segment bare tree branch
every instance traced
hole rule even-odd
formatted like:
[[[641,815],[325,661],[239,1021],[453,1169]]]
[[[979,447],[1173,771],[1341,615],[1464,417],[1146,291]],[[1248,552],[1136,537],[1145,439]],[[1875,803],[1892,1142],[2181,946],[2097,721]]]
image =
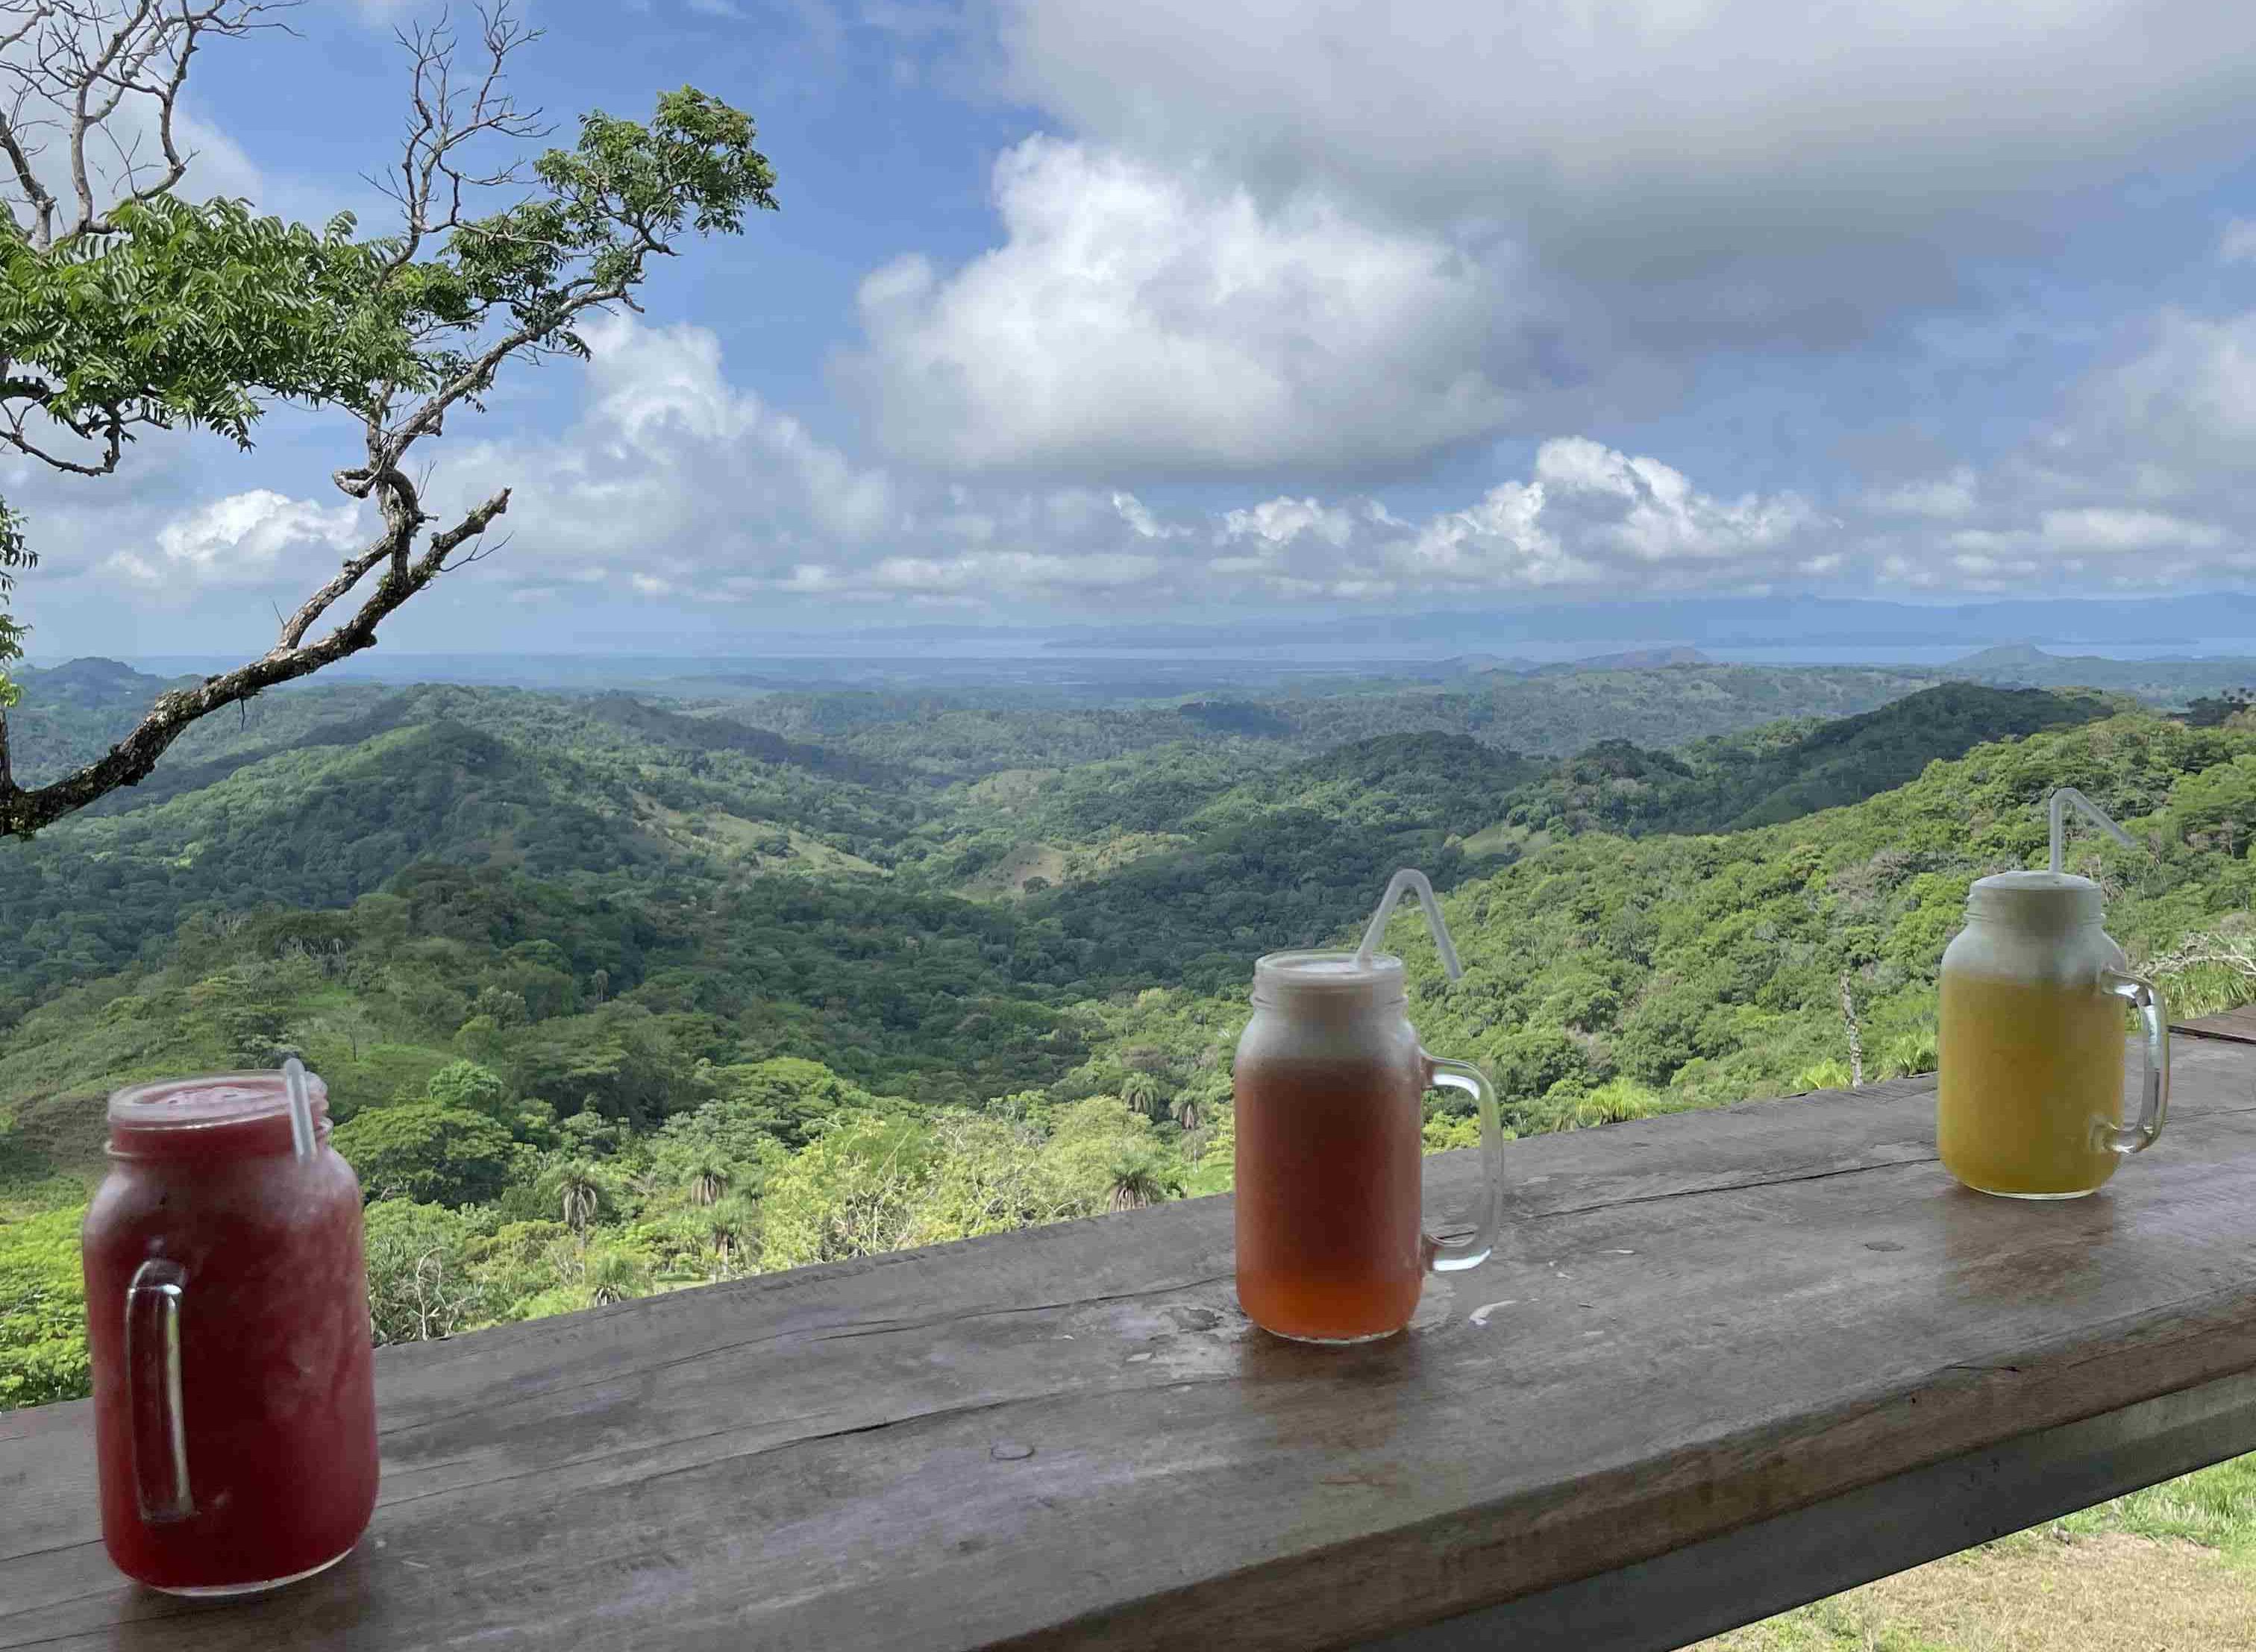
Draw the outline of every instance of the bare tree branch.
[[[195,157],[177,141],[177,106],[195,53],[206,38],[242,36],[259,28],[284,26],[272,14],[298,4],[298,0],[4,0],[0,14],[16,21],[0,28],[0,83],[13,89],[9,109],[0,116],[0,152],[7,156],[10,213],[35,249],[44,251],[79,238],[113,233],[116,208],[128,201],[148,201],[178,186]],[[54,189],[39,175],[47,132],[60,133],[67,144],[58,167],[67,173],[74,209],[67,218]],[[163,158],[160,165],[143,165],[138,132],[129,140],[111,127],[130,109],[146,111]],[[119,158],[119,177],[105,179],[89,158],[97,144]]]
[[[208,678],[196,687],[163,694],[133,730],[100,758],[69,775],[35,789],[21,789],[9,774],[0,774],[0,832],[25,836],[120,787],[136,784],[151,772],[165,751],[195,721],[226,705],[247,699],[264,689],[305,676],[375,644],[380,622],[448,568],[447,555],[482,534],[508,507],[511,494],[505,489],[483,502],[431,542],[404,573],[389,570],[361,607],[347,620],[312,643],[286,643],[230,671]],[[308,626],[352,584],[340,575],[300,610]],[[388,535],[380,553],[359,570],[363,576],[392,551]],[[5,719],[0,715],[0,760],[6,750]],[[348,572],[363,559],[358,556],[345,565]]]
[[[11,215],[23,232],[42,247],[50,243],[58,202],[35,173],[23,130],[26,97],[19,91],[7,116],[0,117],[0,151],[5,151],[31,215],[28,222],[18,214],[14,202],[10,203]],[[4,62],[40,25],[44,12],[33,5],[18,26],[0,35],[0,62]]]
[[[505,3],[481,13],[481,45],[486,63],[474,91],[458,92],[453,84],[454,34],[445,25],[398,32],[396,37],[412,58],[411,110],[396,178],[375,175],[368,180],[399,206],[404,229],[386,276],[412,263],[428,236],[462,226],[465,193],[518,181],[519,169],[513,162],[490,172],[473,173],[462,164],[461,151],[486,134],[525,141],[546,134],[539,109],[520,109],[505,87],[507,60],[512,53],[541,39],[541,32],[519,23]]]
[[[1851,972],[1844,968],[1839,975],[1839,1001],[1845,1030],[1850,1060],[1851,1088],[1861,1088],[1864,1081],[1864,1052],[1861,1026],[1853,995]]]
[[[53,387],[36,381],[11,377],[0,381],[0,442],[60,472],[92,477],[111,474],[118,467],[124,443],[131,439],[130,427],[161,427],[165,421],[145,413],[130,413],[116,408],[105,409],[98,418],[78,418],[55,411],[52,404]],[[74,459],[47,447],[32,436],[26,425],[27,415],[34,410],[82,439],[101,444],[100,456],[91,460]]]
[[[345,560],[340,573],[315,592],[282,623],[277,647],[293,650],[300,643],[306,633],[339,598],[347,594],[379,563],[397,556],[392,535],[388,533],[364,552]]]
[[[2256,927],[2245,914],[2231,914],[2215,928],[2189,933],[2175,947],[2151,959],[2147,972],[2157,977],[2174,976],[2201,967],[2221,967],[2245,980],[2256,981]]]

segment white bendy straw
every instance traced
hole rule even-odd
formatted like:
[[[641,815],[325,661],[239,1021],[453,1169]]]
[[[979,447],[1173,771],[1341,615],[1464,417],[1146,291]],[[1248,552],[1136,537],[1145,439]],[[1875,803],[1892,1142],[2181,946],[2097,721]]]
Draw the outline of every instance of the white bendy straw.
[[[285,1059],[281,1071],[288,1100],[294,1155],[301,1160],[313,1158],[316,1147],[314,1124],[306,1072],[299,1058],[293,1056]]]
[[[1463,968],[1431,884],[1422,871],[1405,868],[1394,874],[1378,908],[1364,933],[1356,956],[1357,965],[1367,965],[1383,941],[1390,919],[1405,892],[1415,891],[1440,954],[1447,977],[1453,982],[1462,978]]]
[[[2077,811],[2125,847],[2137,847],[2135,840],[2086,796],[2073,787],[2061,787],[2052,793],[2049,801],[2049,869],[2055,874],[2063,872],[2066,828],[2070,810]]]

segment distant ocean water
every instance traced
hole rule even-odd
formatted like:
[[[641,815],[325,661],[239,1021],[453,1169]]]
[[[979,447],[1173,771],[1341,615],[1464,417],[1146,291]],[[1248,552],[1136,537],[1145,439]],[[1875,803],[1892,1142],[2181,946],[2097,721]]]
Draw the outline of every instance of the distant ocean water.
[[[1528,667],[1693,647],[1709,662],[1782,666],[1875,665],[1935,670],[1993,645],[2031,643],[2050,656],[2129,661],[2256,660],[2256,636],[2205,636],[2119,643],[2022,637],[1920,645],[1875,642],[1799,643],[1785,641],[1738,643],[1638,638],[1516,639],[1485,649],[1411,640],[1218,642],[1207,645],[1061,647],[1038,634],[921,636],[913,643],[876,636],[763,638],[726,653],[369,654],[324,672],[325,680],[429,681],[587,689],[654,685],[682,679],[732,679],[745,686],[814,686],[856,683],[1006,684],[1166,692],[1196,687],[1350,675],[1442,678],[1463,669]],[[166,677],[220,670],[236,662],[214,657],[171,656],[134,657],[135,668]]]
[[[1942,665],[1963,658],[1975,650],[1959,643],[1938,647],[1893,647],[1868,644],[1843,648],[1705,646],[1701,651],[1711,658],[1730,663],[1759,664],[1874,664],[1914,666]],[[2256,658],[2256,636],[2194,638],[2182,643],[2160,644],[2152,642],[2126,644],[2038,640],[2036,645],[2049,655],[2129,661]]]

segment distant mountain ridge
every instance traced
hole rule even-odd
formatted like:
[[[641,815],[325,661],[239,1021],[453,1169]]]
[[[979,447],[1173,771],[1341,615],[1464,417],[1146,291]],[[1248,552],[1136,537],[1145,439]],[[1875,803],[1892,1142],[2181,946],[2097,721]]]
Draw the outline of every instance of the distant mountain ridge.
[[[96,758],[127,734],[160,692],[194,680],[152,676],[116,660],[87,656],[53,667],[19,667],[12,674],[24,692],[21,703],[9,713],[11,756],[18,783],[34,786]]]
[[[39,699],[87,707],[120,708],[137,699],[152,699],[169,686],[189,679],[151,675],[117,660],[89,655],[49,668],[25,667],[14,673],[23,684],[36,685]]]
[[[2012,643],[1978,650],[1951,662],[1949,669],[1955,671],[1976,672],[2037,668],[2062,663],[2065,657],[2051,655],[2031,643]]]
[[[2037,687],[2080,687],[2132,693],[2149,701],[2182,706],[2191,699],[2231,689],[2256,687],[2256,657],[2165,657],[2125,661],[2099,656],[2054,654],[2026,641],[1984,649],[1951,663],[1946,674],[1978,681]]]
[[[1671,644],[1710,647],[1846,649],[1859,645],[1985,647],[2012,638],[2189,648],[2199,638],[2256,637],[2256,594],[2213,592],[2153,598],[2015,598],[1931,606],[1850,597],[1701,598],[1662,601],[1526,602],[1505,609],[1476,608],[1301,620],[1265,617],[1208,624],[1174,622],[1089,626],[1060,632],[1046,645],[1055,650],[1090,650],[1111,648],[1216,648],[1334,643],[1407,643],[1472,649],[1520,643]]]
[[[726,750],[744,754],[763,762],[792,765],[865,784],[899,784],[912,777],[911,771],[818,745],[795,742],[724,714],[694,716],[670,710],[623,692],[608,692],[594,698],[589,709],[599,720],[663,743],[708,751]]]
[[[1632,650],[1589,657],[1570,662],[1539,666],[1526,673],[1531,675],[1569,675],[1588,671],[1668,669],[1675,667],[1711,665],[1718,663],[1697,648],[1680,645]]]

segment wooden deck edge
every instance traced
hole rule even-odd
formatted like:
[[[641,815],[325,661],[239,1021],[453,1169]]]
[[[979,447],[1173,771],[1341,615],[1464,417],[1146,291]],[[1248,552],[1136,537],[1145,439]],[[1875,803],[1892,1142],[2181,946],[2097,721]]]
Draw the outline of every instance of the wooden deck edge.
[[[2256,1449],[2256,1371],[2231,1375],[1947,1459],[1633,1565],[1359,1645],[1358,1652],[1461,1652],[1510,1648],[1514,1652],[1664,1652]]]
[[[2256,1030],[2252,1030],[2247,1023],[2237,1018],[2233,1025],[2220,1024],[2222,1018],[2203,1018],[2184,1023],[2173,1023],[2170,1029],[2172,1035],[2256,1046]]]

